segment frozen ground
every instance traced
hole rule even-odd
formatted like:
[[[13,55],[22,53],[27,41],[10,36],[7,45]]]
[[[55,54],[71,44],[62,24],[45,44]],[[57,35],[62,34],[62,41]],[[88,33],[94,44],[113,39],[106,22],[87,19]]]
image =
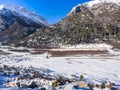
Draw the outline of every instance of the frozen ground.
[[[51,57],[47,58],[47,53],[40,55],[33,55],[29,53],[12,52],[5,48],[1,48],[0,50],[10,53],[12,53],[13,54],[5,55],[0,55],[0,63],[11,66],[13,66],[13,65],[17,67],[20,66],[25,67],[29,67],[31,66],[37,68],[43,68],[48,69],[51,71],[51,75],[58,74],[62,75],[66,77],[71,78],[74,76],[72,75],[76,76],[76,78],[80,76],[82,73],[84,76],[86,81],[95,83],[99,83],[98,84],[102,82],[109,81],[115,83],[116,85],[120,85],[120,50],[116,51],[109,50],[111,51],[107,54],[95,55],[78,55],[74,56],[58,57]],[[65,88],[69,88],[69,89],[73,86],[66,86]],[[6,88],[5,90],[7,90]],[[68,89],[64,89],[66,90]]]

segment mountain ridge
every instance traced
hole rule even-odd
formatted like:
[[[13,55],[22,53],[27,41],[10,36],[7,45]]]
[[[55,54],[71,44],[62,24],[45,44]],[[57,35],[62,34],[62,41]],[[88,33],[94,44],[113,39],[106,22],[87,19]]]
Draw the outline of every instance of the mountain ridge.
[[[47,21],[42,17],[36,13],[26,9],[27,8],[22,7],[12,4],[3,4],[5,5],[0,5],[0,11],[4,10],[8,10],[9,11],[16,16],[15,14],[17,14],[19,16],[23,17],[23,16],[28,18],[29,20],[33,20],[33,21],[38,23],[39,24],[48,25]]]

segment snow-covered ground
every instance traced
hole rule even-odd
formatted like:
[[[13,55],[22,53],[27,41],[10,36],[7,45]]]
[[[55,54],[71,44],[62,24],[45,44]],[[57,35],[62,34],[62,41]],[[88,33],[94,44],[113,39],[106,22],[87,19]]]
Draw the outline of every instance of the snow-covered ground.
[[[35,55],[28,53],[14,52],[10,51],[9,52],[7,48],[0,48],[0,50],[10,53],[12,54],[6,55],[0,55],[0,63],[10,66],[23,67],[29,67],[31,66],[35,68],[43,68],[48,69],[52,72],[49,74],[53,75],[58,74],[69,78],[73,78],[73,75],[77,77],[79,77],[82,73],[84,76],[86,81],[94,83],[99,84],[102,82],[106,82],[109,81],[115,83],[116,85],[120,85],[120,50],[116,51],[110,50],[111,51],[107,54],[93,55],[77,55],[73,56],[55,57],[51,57],[47,58],[47,53],[41,55],[35,54]],[[72,85],[66,85],[65,90],[72,90]],[[0,90],[2,90],[1,88]],[[5,90],[7,90],[6,88]]]
[[[65,50],[69,51],[76,50],[77,51],[81,50],[82,51],[90,51],[88,50],[97,51],[107,51],[107,50],[112,48],[112,46],[104,43],[99,44],[101,43],[97,44],[78,44],[73,46],[71,45],[63,46],[65,45],[60,45],[60,48],[62,49],[58,49],[56,50],[63,51],[67,51]],[[57,49],[52,49],[55,50]]]

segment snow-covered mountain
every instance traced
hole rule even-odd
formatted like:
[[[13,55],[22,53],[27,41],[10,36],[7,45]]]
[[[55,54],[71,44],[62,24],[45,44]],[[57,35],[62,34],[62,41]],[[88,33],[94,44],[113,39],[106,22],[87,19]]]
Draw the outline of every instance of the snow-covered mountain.
[[[36,13],[28,10],[26,8],[20,7],[16,5],[12,4],[8,4],[6,5],[0,5],[0,15],[5,17],[5,16],[10,18],[11,17],[19,19],[17,18],[19,18],[25,22],[27,24],[31,25],[35,23],[35,24],[40,25],[48,25],[47,21],[42,17]]]
[[[8,42],[6,43],[13,41],[18,41],[19,39],[23,39],[23,38],[28,36],[33,33],[37,31],[37,29],[45,26],[48,26],[48,24],[46,20],[44,20],[46,19],[36,13],[26,9],[26,8],[21,7],[16,5],[10,4],[6,4],[8,5],[0,5],[0,42]]]
[[[120,0],[91,0],[91,1],[80,4],[77,5],[72,8],[72,10],[67,14],[69,15],[75,12],[80,10],[81,5],[85,5],[90,8],[95,5],[97,4],[110,3],[116,4],[120,6]]]

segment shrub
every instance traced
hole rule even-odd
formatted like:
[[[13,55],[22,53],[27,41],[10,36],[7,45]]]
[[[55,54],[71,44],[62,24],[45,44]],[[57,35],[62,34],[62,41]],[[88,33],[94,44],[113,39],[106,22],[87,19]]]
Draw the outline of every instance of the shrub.
[[[104,82],[99,86],[103,89],[105,88],[105,83]]]
[[[56,81],[52,83],[52,85],[53,87],[57,87],[58,86],[58,82]]]
[[[84,77],[83,75],[80,75],[80,81],[83,81]]]

